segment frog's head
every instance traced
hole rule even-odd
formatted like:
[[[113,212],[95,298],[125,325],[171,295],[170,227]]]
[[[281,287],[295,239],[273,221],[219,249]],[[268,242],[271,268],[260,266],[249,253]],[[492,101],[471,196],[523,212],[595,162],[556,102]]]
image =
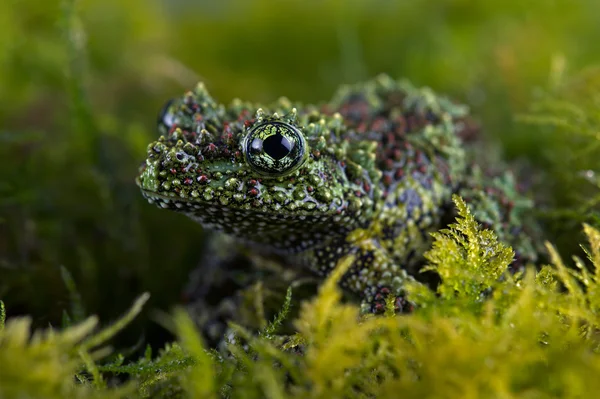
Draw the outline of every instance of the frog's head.
[[[200,84],[195,90],[167,103],[159,117],[160,138],[149,145],[147,158],[141,167],[137,182],[148,201],[160,207],[185,213],[205,226],[252,241],[290,251],[300,251],[321,242],[324,236],[343,234],[369,220],[379,193],[378,185],[371,183],[378,177],[374,162],[375,142],[365,142],[358,145],[342,138],[345,127],[341,115],[328,116],[313,109],[298,112],[287,99],[282,99],[267,111],[236,100],[227,109],[213,100]]]

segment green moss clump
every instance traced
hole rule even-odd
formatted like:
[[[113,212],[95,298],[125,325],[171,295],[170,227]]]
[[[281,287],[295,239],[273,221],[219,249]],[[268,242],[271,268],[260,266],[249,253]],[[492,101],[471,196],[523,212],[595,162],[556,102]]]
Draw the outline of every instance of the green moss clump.
[[[544,200],[546,209],[542,214],[548,222],[546,233],[557,237],[558,244],[563,248],[567,247],[574,251],[577,243],[568,232],[585,222],[600,229],[600,136],[599,132],[600,118],[598,111],[600,104],[600,68],[596,66],[587,67],[575,74],[568,74],[564,71],[567,60],[563,60],[553,69],[551,85],[544,90],[540,90],[526,113],[517,116],[517,120],[524,126],[536,129],[540,141],[544,142],[544,150],[540,152],[546,176],[537,183],[546,192],[551,192],[553,196]]]
[[[60,331],[50,328],[31,333],[31,317],[19,317],[11,318],[5,324],[3,305],[0,301],[0,366],[0,398],[126,398],[134,391],[132,385],[124,385],[117,388],[108,388],[94,361],[104,357],[111,351],[104,344],[134,318],[140,311],[149,296],[145,294],[139,298],[125,315],[111,326],[95,332],[98,322],[97,317],[90,317],[78,324]]]
[[[342,302],[337,282],[352,262],[351,258],[343,259],[313,300],[303,303],[294,324],[298,333],[292,336],[277,335],[276,330],[292,304],[290,291],[280,314],[260,332],[253,333],[233,324],[226,345],[219,351],[206,349],[194,324],[183,310],[177,310],[169,321],[179,340],[168,345],[154,358],[150,349],[137,361],[126,363],[121,355],[108,364],[97,363],[107,352],[89,350],[102,344],[138,312],[143,297],[128,315],[109,329],[86,338],[97,323],[94,318],[59,332],[36,333],[29,339],[29,320],[20,318],[9,319],[0,335],[0,364],[10,364],[14,367],[0,369],[0,397],[15,398],[25,392],[46,397],[120,397],[125,391],[129,397],[334,398],[396,397],[400,393],[407,398],[546,397],[587,397],[600,390],[600,341],[597,333],[600,326],[600,232],[589,225],[583,226],[589,245],[585,249],[587,261],[575,257],[576,271],[567,267],[552,245],[546,244],[552,262],[537,272],[531,267],[515,276],[504,271],[512,256],[511,248],[499,243],[493,233],[476,224],[463,200],[455,197],[459,218],[448,229],[434,234],[435,242],[428,254],[429,269],[439,273],[442,281],[436,292],[416,282],[409,289],[409,299],[418,304],[415,312],[409,315],[361,316],[357,305]],[[129,381],[118,388],[110,388],[104,379],[115,374],[129,374]]]

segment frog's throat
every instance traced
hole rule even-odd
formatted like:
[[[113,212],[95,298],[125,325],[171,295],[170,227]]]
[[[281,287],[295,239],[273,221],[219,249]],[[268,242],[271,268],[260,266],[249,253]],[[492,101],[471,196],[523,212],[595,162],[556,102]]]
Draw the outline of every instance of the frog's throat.
[[[200,201],[192,202],[186,199],[174,197],[168,197],[146,190],[142,190],[143,195],[150,203],[162,208],[172,210],[186,215],[208,229],[222,232],[239,238],[246,242],[251,242],[288,253],[298,253],[320,245],[324,239],[337,236],[345,236],[354,226],[355,219],[348,215],[317,212],[311,213],[302,210],[294,212],[273,212],[267,213],[250,208],[238,208]]]

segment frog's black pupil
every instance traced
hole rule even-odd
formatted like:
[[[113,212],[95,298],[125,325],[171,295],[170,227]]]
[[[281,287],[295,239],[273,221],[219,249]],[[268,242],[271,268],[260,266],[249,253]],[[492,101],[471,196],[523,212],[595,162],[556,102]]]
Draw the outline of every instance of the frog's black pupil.
[[[270,136],[264,140],[263,144],[263,148],[264,152],[276,160],[280,160],[289,154],[291,150],[293,145],[287,138],[283,136],[279,133]]]

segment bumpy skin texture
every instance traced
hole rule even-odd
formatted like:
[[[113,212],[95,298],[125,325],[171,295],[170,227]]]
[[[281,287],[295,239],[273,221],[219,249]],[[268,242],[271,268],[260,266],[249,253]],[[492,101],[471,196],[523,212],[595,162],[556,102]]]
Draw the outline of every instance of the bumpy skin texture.
[[[519,193],[511,173],[489,175],[471,161],[472,124],[467,117],[468,109],[434,93],[429,88],[417,89],[407,82],[380,76],[374,80],[340,88],[331,101],[318,106],[295,104],[284,98],[267,107],[237,100],[228,106],[217,103],[201,84],[183,96],[167,103],[159,118],[160,138],[148,146],[148,155],[140,170],[137,182],[148,201],[160,207],[184,213],[204,226],[237,237],[251,248],[283,256],[288,266],[308,268],[320,276],[327,275],[343,255],[356,255],[355,263],[342,280],[342,287],[361,296],[364,310],[382,311],[387,294],[397,296],[396,306],[403,308],[402,287],[406,280],[416,275],[431,241],[429,233],[443,227],[452,217],[451,195],[457,193],[467,200],[477,218],[517,249],[517,265],[536,258],[529,239],[521,227],[532,204]]]

